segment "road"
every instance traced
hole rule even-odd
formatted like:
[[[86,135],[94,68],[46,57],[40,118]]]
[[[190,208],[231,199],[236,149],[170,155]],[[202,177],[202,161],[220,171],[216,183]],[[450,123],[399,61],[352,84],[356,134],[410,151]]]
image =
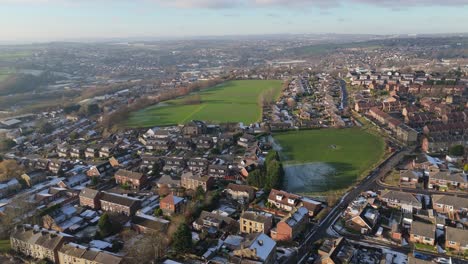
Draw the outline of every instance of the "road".
[[[347,207],[349,203],[353,201],[363,192],[370,190],[375,190],[378,186],[376,182],[382,175],[384,175],[400,162],[405,155],[409,153],[409,150],[405,149],[394,153],[379,165],[378,168],[371,172],[371,174],[364,179],[348,192],[342,198],[331,210],[325,218],[308,233],[303,243],[298,248],[297,257],[296,255],[295,263],[304,263],[311,249],[314,242],[328,236],[327,231]]]
[[[346,83],[345,81],[341,79],[340,81],[341,87],[341,109],[346,109],[348,105],[348,95],[346,87]]]

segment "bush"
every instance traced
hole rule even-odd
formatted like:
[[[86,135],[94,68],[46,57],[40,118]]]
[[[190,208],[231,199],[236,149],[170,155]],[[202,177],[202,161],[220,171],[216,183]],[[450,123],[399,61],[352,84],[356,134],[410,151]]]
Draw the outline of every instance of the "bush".
[[[454,156],[463,156],[464,154],[464,146],[460,145],[456,145],[451,147],[450,147],[449,151],[449,155]]]

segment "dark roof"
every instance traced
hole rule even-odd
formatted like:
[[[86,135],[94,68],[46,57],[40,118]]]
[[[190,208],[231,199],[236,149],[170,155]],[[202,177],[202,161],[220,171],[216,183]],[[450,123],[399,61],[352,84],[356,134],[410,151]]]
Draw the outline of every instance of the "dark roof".
[[[143,227],[157,231],[158,230],[165,231],[168,226],[170,222],[164,219],[160,220],[158,219],[154,220],[143,217],[138,216],[134,216],[132,220],[132,223],[136,225],[143,226]]]
[[[173,195],[174,194],[169,194],[160,201],[161,205],[163,203],[175,205],[180,203],[183,202],[183,198],[178,197]]]
[[[255,193],[255,188],[251,186],[247,185],[242,185],[231,183],[230,182],[226,188],[235,191],[242,192],[246,192],[252,195]]]
[[[106,201],[111,203],[118,204],[129,207],[133,206],[135,203],[139,202],[139,200],[134,198],[126,197],[121,195],[104,192],[100,200],[102,201]]]
[[[81,197],[89,198],[90,199],[94,199],[99,193],[99,191],[97,190],[92,189],[88,188],[83,188],[85,189],[82,189],[79,195]]]
[[[245,219],[256,222],[263,223],[272,222],[272,217],[267,215],[256,212],[251,211],[247,211],[243,213],[242,212],[241,219]]]
[[[120,169],[114,174],[116,175],[133,179],[140,180],[143,176],[143,174],[142,173],[130,171],[122,169]]]
[[[455,210],[461,209],[464,208],[468,208],[468,199],[466,198],[453,196],[447,195],[433,195],[432,198],[434,204],[440,204],[449,205],[453,206]]]
[[[424,223],[426,222],[413,221],[412,224],[411,229],[411,233],[416,235],[423,236],[429,238],[435,238],[435,226],[434,224]]]
[[[468,244],[468,230],[459,229],[457,228],[447,227],[446,230],[446,239],[449,241],[457,242],[461,244],[462,247]]]

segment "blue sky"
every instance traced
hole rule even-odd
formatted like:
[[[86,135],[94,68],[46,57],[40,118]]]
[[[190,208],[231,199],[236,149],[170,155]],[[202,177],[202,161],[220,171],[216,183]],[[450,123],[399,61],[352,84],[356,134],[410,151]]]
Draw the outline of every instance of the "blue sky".
[[[468,0],[0,0],[0,41],[35,41],[70,40],[127,37],[164,37],[253,34],[298,33],[358,33],[381,34],[442,33],[468,32]]]

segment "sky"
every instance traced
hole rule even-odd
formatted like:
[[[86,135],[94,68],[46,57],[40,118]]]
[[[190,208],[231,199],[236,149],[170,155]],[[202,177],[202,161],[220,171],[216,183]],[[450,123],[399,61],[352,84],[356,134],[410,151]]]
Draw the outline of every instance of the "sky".
[[[5,42],[38,41],[89,40],[119,38],[153,38],[236,35],[326,33],[397,34],[468,33],[468,0],[0,0],[0,41]]]

